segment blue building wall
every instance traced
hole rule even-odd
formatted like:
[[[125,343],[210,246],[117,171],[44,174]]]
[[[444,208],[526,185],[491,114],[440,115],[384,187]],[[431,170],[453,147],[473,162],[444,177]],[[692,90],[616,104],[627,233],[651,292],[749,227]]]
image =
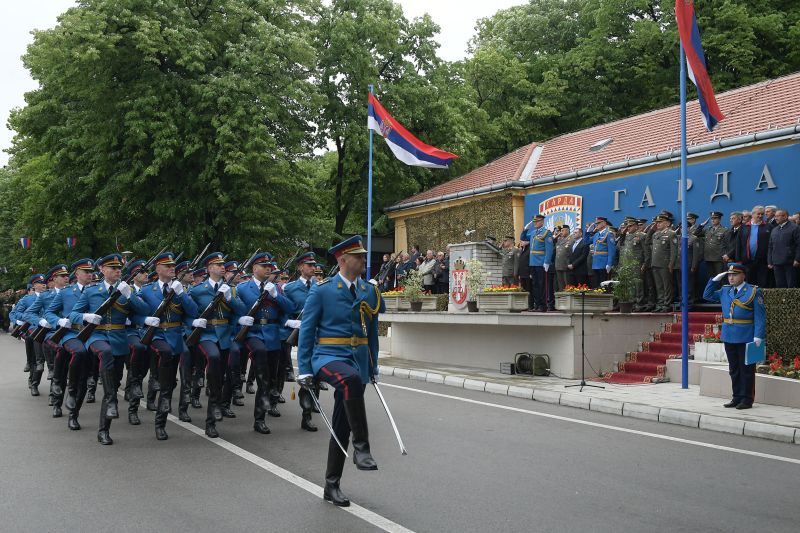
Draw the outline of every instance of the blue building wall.
[[[788,146],[765,149],[738,155],[723,156],[694,164],[689,160],[688,177],[692,184],[684,196],[687,200],[687,212],[696,212],[702,222],[712,210],[725,213],[723,224],[727,226],[728,213],[735,210],[749,209],[755,205],[773,204],[789,210],[790,214],[800,210],[800,143]],[[570,182],[560,189],[526,195],[524,208],[526,222],[536,213],[540,203],[554,196],[567,193],[581,195],[583,199],[582,224],[584,228],[598,216],[605,216],[617,226],[626,215],[650,219],[663,209],[670,211],[678,218],[680,214],[679,192],[680,166],[676,163],[674,167],[593,183]]]

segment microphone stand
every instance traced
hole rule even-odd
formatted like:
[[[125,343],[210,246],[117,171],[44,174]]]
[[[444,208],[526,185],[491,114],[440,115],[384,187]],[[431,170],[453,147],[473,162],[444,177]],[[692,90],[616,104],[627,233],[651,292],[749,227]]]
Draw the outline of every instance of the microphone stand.
[[[582,392],[583,387],[591,387],[603,389],[606,387],[586,383],[585,378],[585,361],[586,357],[585,352],[585,297],[586,291],[582,289],[581,294],[581,350],[581,380],[579,384],[567,385],[564,388],[579,387],[579,392]]]

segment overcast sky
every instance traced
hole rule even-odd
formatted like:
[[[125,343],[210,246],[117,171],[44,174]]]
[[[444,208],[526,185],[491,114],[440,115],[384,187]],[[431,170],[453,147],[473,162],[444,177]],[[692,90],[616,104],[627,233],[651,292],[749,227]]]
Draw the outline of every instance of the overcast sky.
[[[0,0],[0,71],[4,80],[0,85],[0,117],[2,121],[0,128],[0,151],[10,147],[13,133],[6,127],[9,111],[24,104],[23,94],[38,86],[23,66],[20,58],[32,39],[31,30],[49,28],[56,25],[58,15],[75,4],[75,0]],[[465,57],[468,40],[472,37],[476,21],[480,18],[490,16],[500,9],[525,3],[525,0],[496,0],[489,2],[454,0],[399,0],[408,18],[424,15],[425,11],[442,27],[438,39],[441,45],[439,52],[442,58],[453,61]],[[0,166],[7,164],[8,154],[3,151],[0,155]]]

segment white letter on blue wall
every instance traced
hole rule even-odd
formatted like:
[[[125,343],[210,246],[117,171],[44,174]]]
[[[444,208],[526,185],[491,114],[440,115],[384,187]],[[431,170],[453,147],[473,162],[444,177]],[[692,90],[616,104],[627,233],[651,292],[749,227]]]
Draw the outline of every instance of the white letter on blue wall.
[[[768,190],[777,188],[771,175],[771,173],[766,163],[763,168],[761,176],[754,191],[761,191],[762,185],[766,185]]]
[[[646,202],[648,207],[655,206],[650,188],[651,187],[647,186],[644,193],[641,201],[639,207],[642,208]]]
[[[730,171],[726,171],[722,172],[716,173],[716,180],[715,189],[713,193],[710,198],[710,201],[713,202],[716,197],[721,197],[723,196],[730,200],[731,198],[731,194],[728,188]],[[720,183],[722,186],[722,190],[720,193]]]
[[[627,189],[623,189],[621,190],[617,190],[613,191],[614,197],[614,207],[613,211],[620,211],[621,209],[619,205],[619,202],[620,194],[627,194]]]
[[[682,193],[680,185],[680,180],[676,180],[677,182],[678,195],[677,196],[677,201],[679,204],[682,200]],[[693,181],[689,178],[687,178],[686,191],[692,190],[691,189],[693,185]]]

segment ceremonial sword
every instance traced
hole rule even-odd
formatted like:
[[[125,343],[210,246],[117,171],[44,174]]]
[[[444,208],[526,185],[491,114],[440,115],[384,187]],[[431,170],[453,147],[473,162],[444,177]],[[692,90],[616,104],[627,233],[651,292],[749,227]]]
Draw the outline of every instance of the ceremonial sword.
[[[349,458],[348,454],[336,435],[328,418],[315,395],[313,390],[309,387],[304,387],[309,393],[319,413],[323,419],[325,424],[338,446],[345,456]]]

